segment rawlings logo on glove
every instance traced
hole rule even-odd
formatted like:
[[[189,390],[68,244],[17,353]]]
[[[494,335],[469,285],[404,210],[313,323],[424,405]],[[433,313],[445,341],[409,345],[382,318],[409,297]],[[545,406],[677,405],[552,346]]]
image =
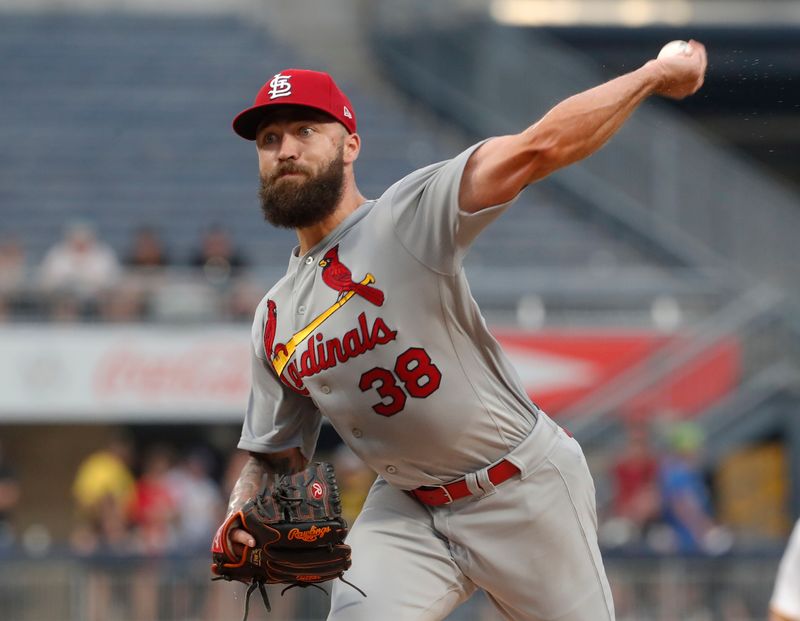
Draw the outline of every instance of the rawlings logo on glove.
[[[271,478],[260,493],[244,505],[241,510],[230,515],[217,532],[212,545],[212,572],[217,575],[214,579],[236,580],[250,584],[245,605],[245,621],[248,613],[250,595],[258,587],[266,607],[271,610],[264,584],[287,584],[287,588],[313,586],[320,588],[319,583],[342,577],[351,564],[351,548],[343,542],[347,533],[347,524],[342,517],[339,491],[332,464],[315,462],[299,473]],[[250,533],[256,542],[254,547],[245,547],[238,557],[229,546],[229,532],[237,527]]]
[[[288,540],[299,539],[308,542],[313,542],[324,536],[330,532],[330,527],[324,527],[320,528],[313,524],[307,531],[302,531],[299,529],[295,528],[289,531],[288,536]]]

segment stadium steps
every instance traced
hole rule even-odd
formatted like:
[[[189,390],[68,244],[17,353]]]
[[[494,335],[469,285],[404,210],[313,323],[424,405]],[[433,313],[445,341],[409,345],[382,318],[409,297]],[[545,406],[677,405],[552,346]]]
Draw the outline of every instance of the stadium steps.
[[[64,225],[75,218],[94,222],[101,237],[124,256],[134,230],[145,223],[159,230],[175,260],[185,262],[206,227],[219,222],[230,230],[241,249],[256,264],[282,269],[294,240],[293,234],[264,225],[256,200],[257,176],[252,149],[231,134],[230,119],[253,97],[255,87],[277,68],[307,64],[295,51],[271,39],[260,28],[234,18],[72,14],[31,15],[5,13],[0,21],[0,56],[11,61],[0,64],[3,113],[0,117],[0,138],[6,147],[0,155],[0,196],[3,212],[0,236],[12,234],[23,239],[33,264],[59,239]],[[653,267],[658,264],[611,232],[562,207],[563,201],[533,187],[477,240],[467,265],[499,269],[507,265],[580,270],[597,264]],[[363,193],[374,198],[393,182],[417,167],[452,156],[403,102],[373,95],[353,84],[343,84],[358,113],[364,147],[356,174]]]

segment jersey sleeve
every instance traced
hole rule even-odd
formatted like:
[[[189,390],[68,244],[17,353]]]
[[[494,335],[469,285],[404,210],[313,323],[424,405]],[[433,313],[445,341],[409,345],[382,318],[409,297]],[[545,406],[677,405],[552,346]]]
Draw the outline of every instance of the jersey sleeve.
[[[446,274],[452,274],[458,271],[469,247],[480,232],[514,202],[514,200],[484,209],[474,214],[462,211],[459,206],[458,199],[462,174],[471,155],[483,142],[469,148],[454,158],[413,172],[390,189],[393,224],[397,235],[405,248],[421,262],[434,271]]]
[[[780,564],[770,604],[771,610],[786,617],[800,619],[800,520],[795,526]]]
[[[252,383],[244,422],[238,447],[245,450],[263,453],[269,453],[299,447],[306,459],[312,458],[321,427],[321,414],[311,399],[294,392],[283,384],[268,365],[263,349],[263,321],[257,317],[254,323],[251,350]]]

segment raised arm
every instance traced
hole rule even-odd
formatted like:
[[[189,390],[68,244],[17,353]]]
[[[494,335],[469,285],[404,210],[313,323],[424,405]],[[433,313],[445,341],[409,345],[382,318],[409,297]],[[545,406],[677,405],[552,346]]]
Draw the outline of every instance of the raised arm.
[[[642,101],[654,94],[680,100],[694,93],[703,85],[707,61],[705,47],[697,41],[691,41],[691,54],[649,61],[639,69],[569,98],[555,106],[542,119],[519,134],[493,138],[473,153],[464,171],[459,192],[460,209],[470,213],[511,200],[525,187],[559,169],[587,157],[602,147],[623,124]]]

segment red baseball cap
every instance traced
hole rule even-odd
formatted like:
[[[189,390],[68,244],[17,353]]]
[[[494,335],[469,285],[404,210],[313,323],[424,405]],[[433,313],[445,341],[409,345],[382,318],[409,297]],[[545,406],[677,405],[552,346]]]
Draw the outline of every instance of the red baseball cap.
[[[356,132],[356,120],[354,110],[348,99],[338,87],[329,74],[322,72],[298,69],[286,69],[274,75],[259,91],[252,106],[238,114],[233,121],[233,129],[240,136],[248,140],[255,140],[257,128],[267,113],[270,106],[281,105],[298,105],[310,107],[328,114],[345,126],[350,133]]]

